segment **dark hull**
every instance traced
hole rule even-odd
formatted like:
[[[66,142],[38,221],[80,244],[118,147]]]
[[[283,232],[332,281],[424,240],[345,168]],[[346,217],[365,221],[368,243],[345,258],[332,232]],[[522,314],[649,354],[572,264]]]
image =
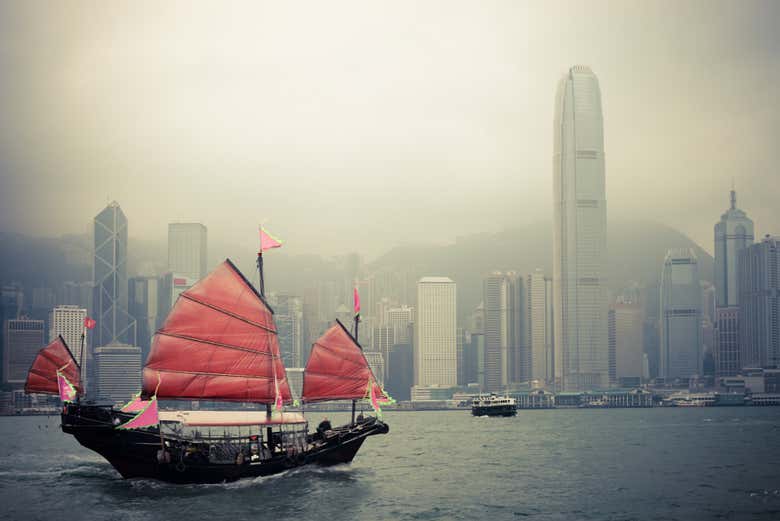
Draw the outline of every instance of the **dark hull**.
[[[500,405],[498,406],[472,406],[472,414],[475,416],[498,416],[507,417],[514,416],[518,413],[515,405]]]
[[[329,466],[351,462],[367,436],[388,433],[389,427],[378,419],[370,418],[359,423],[338,428],[318,444],[309,446],[308,450],[293,456],[282,453],[261,461],[234,463],[210,463],[206,461],[194,461],[173,451],[169,462],[158,462],[158,452],[162,446],[158,430],[126,430],[116,429],[113,424],[116,420],[125,421],[133,416],[113,410],[97,407],[70,405],[62,415],[62,430],[74,436],[81,445],[100,454],[125,478],[147,478],[176,483],[219,483],[275,474],[294,468],[309,465]],[[176,442],[164,437],[165,441],[173,446]]]

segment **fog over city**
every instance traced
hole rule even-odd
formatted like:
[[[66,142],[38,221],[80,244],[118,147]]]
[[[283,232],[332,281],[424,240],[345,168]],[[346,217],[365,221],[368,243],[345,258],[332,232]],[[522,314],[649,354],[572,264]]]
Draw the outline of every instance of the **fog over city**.
[[[603,99],[608,220],[652,220],[677,228],[711,253],[713,223],[728,206],[728,192],[734,180],[741,205],[756,222],[756,237],[778,232],[780,189],[777,166],[780,113],[776,88],[780,79],[780,2],[745,2],[383,2],[329,2],[165,3],[41,2],[0,4],[0,231],[45,236],[88,233],[93,217],[111,200],[118,200],[129,219],[131,236],[164,241],[169,221],[198,221],[208,225],[210,240],[252,251],[261,220],[287,241],[286,252],[331,255],[355,250],[374,258],[396,245],[413,242],[449,243],[459,236],[484,231],[493,232],[537,222],[549,227],[552,214],[552,138],[555,85],[562,74],[574,63],[588,64],[599,78]]]

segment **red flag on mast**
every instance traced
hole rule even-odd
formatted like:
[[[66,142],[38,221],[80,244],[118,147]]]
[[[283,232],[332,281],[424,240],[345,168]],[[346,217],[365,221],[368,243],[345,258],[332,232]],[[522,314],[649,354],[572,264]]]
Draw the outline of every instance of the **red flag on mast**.
[[[96,321],[93,319],[89,317],[85,317],[84,322],[84,327],[91,330],[92,328],[93,330],[96,325]]]
[[[354,309],[354,313],[356,317],[359,317],[360,313],[360,299],[358,289],[356,286],[354,289],[353,299]]]

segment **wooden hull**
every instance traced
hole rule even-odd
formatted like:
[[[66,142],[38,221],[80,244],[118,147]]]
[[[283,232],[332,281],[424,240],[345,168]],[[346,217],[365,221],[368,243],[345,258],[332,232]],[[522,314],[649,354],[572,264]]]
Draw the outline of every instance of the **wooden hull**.
[[[293,455],[280,453],[261,461],[243,461],[239,463],[211,463],[205,458],[197,459],[189,457],[170,448],[170,461],[158,462],[158,456],[161,446],[159,430],[122,430],[114,427],[117,418],[132,417],[118,411],[92,406],[69,405],[62,415],[62,430],[74,436],[81,445],[100,454],[125,478],[148,478],[174,483],[218,483],[270,475],[306,465],[329,466],[351,462],[367,437],[389,432],[389,427],[379,419],[370,418],[356,424],[334,429],[333,434],[316,444],[310,445],[306,451]],[[177,441],[163,437],[167,446],[174,447]]]

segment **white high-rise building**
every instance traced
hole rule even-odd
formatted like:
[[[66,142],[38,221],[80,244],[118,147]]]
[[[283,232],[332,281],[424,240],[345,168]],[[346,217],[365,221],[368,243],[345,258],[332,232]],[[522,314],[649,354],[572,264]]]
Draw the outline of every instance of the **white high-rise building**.
[[[456,327],[456,283],[447,277],[423,277],[417,283],[417,316],[415,324],[414,363],[416,386],[457,386],[457,350]]]
[[[702,366],[701,313],[701,298],[697,257],[690,248],[670,249],[665,258],[661,277],[660,298],[660,331],[661,343],[659,367],[660,376],[669,379],[687,379],[701,374]]]
[[[170,223],[168,227],[168,270],[198,281],[207,274],[207,227],[200,223]]]
[[[606,286],[606,211],[603,124],[601,97],[598,79],[588,67],[574,66],[561,79],[557,90],[554,129],[554,221],[553,274],[556,383],[564,390],[577,390],[608,387],[609,382],[608,309]]]
[[[81,346],[82,336],[84,332],[84,321],[87,315],[87,310],[74,305],[63,305],[54,307],[50,314],[49,342],[53,341],[60,334],[81,368],[81,381],[86,382],[86,365],[82,357],[86,358],[87,346],[82,350]]]

